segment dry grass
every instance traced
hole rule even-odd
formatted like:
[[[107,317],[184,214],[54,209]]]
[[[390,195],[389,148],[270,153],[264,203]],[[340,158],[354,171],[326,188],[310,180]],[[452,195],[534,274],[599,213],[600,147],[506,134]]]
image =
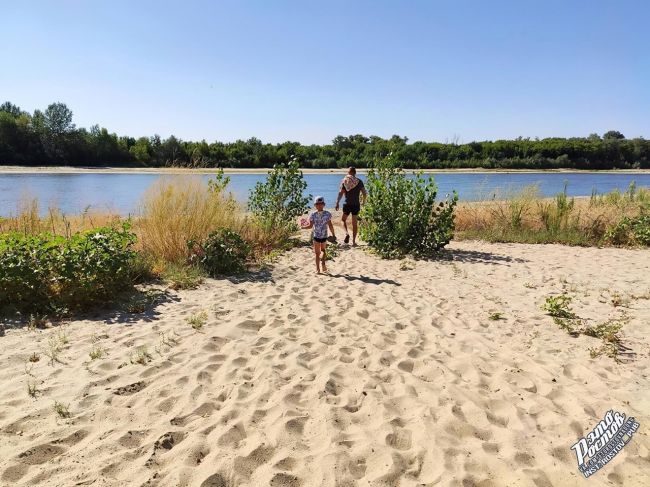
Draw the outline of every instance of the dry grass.
[[[217,228],[240,228],[241,213],[235,202],[220,193],[210,192],[199,178],[181,177],[179,178],[162,178],[149,188],[143,198],[140,215],[135,226],[143,250],[155,258],[165,262],[184,263],[189,257],[189,249],[187,244],[188,240],[202,240],[212,231]]]
[[[199,178],[187,177],[176,177],[172,178],[162,178],[148,189],[143,199],[140,214],[134,225],[142,249],[157,260],[167,263],[184,264],[189,257],[188,240],[202,241],[215,229],[227,228],[236,232],[252,245],[258,255],[278,246],[283,239],[283,235],[265,231],[246,214],[244,209],[231,197],[223,192],[211,191],[206,183]]]
[[[624,217],[635,217],[650,210],[650,189],[637,189],[633,184],[625,193],[616,191],[607,194],[581,198],[569,198],[563,192],[554,198],[542,198],[537,186],[530,186],[516,192],[495,194],[481,201],[460,203],[457,207],[455,215],[456,238],[479,238],[492,241],[505,241],[539,243],[564,243],[582,245],[602,244],[606,231],[614,226]]]
[[[144,266],[143,275],[164,276],[169,273],[174,274],[176,269],[187,265],[190,254],[188,240],[201,241],[217,229],[227,228],[241,235],[252,247],[254,257],[261,262],[268,253],[280,247],[285,247],[288,235],[277,229],[266,230],[256,223],[240,204],[223,191],[211,190],[207,183],[199,177],[175,177],[161,178],[148,189],[142,199],[138,214],[132,218],[133,230],[138,238],[136,249],[140,251],[140,263]],[[69,216],[55,208],[50,208],[45,212],[41,211],[38,199],[25,196],[19,205],[19,213],[9,218],[0,218],[0,233],[11,232],[33,235],[41,233],[50,233],[67,237],[75,233],[103,226],[115,226],[123,220],[118,214],[96,212],[88,210],[79,215]]]
[[[0,218],[0,233],[16,232],[27,235],[33,235],[41,233],[48,233],[67,237],[75,233],[99,227],[118,225],[122,218],[116,213],[87,210],[78,215],[67,215],[55,207],[49,207],[45,213],[45,216],[41,217],[41,207],[38,199],[27,196],[24,196],[18,205],[18,211],[16,215],[8,218]]]

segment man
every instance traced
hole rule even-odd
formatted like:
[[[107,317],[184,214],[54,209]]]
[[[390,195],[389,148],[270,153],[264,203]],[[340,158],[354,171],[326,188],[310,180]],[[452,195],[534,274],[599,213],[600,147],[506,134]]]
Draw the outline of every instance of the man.
[[[343,211],[342,220],[346,235],[344,240],[345,244],[349,243],[350,238],[347,225],[347,217],[352,214],[352,246],[356,246],[357,229],[358,227],[357,220],[357,216],[360,210],[361,204],[365,202],[367,194],[362,180],[356,177],[356,171],[355,167],[350,167],[347,174],[342,181],[340,187],[336,203],[335,210],[338,211],[341,198],[345,194],[345,202],[343,206]]]

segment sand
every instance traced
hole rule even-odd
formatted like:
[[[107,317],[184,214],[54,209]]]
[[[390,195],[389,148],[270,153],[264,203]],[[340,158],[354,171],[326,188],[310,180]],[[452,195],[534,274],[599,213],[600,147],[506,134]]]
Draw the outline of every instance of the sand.
[[[9,329],[0,339],[0,485],[32,486],[390,486],[650,486],[650,251],[456,242],[449,246],[446,260],[415,263],[414,269],[400,270],[400,261],[382,261],[360,248],[345,250],[330,265],[332,276],[314,276],[310,249],[300,248],[279,258],[272,270],[258,273],[245,280],[210,280],[195,291],[167,291],[163,301],[144,314],[105,313],[45,330]],[[585,481],[569,446],[594,427],[610,408],[634,416],[642,425],[629,444],[600,471]],[[573,309],[583,318],[598,322],[627,315],[621,364],[608,357],[591,358],[588,349],[601,344],[595,337],[571,337],[539,309],[545,297],[565,291],[574,297]],[[45,353],[49,341],[62,341],[59,361],[51,364]],[[185,319],[204,310],[208,320],[201,330],[194,330]],[[70,418],[60,418],[53,409],[55,400],[69,406]],[[136,348],[147,345],[151,358],[137,363]],[[88,355],[92,348],[105,350],[105,355],[92,361]],[[28,382],[37,384],[36,398],[28,396]],[[503,320],[489,320],[490,313],[502,312]],[[38,363],[27,360],[34,353],[40,354]]]

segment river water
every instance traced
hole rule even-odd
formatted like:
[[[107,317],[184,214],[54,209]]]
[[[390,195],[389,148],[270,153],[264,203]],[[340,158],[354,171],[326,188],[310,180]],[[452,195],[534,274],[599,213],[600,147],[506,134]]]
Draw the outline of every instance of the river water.
[[[43,212],[50,206],[55,206],[68,214],[79,213],[87,209],[116,211],[124,215],[136,213],[143,193],[159,178],[187,177],[175,175],[124,173],[8,173],[0,174],[0,216],[8,216],[17,212],[21,199],[38,197]],[[633,181],[639,186],[650,187],[650,173],[552,173],[548,172],[492,173],[460,173],[447,172],[432,175],[437,183],[440,198],[456,189],[461,200],[476,200],[517,190],[529,185],[538,185],[541,195],[552,196],[563,190],[565,183],[569,196],[589,196],[593,191],[603,193],[618,189],[624,192]],[[308,184],[306,194],[325,196],[327,205],[333,207],[342,173],[330,174],[304,174]],[[231,179],[229,188],[238,200],[245,202],[249,192],[256,182],[265,180],[266,174],[237,173],[229,175]],[[196,176],[208,179],[209,175]]]

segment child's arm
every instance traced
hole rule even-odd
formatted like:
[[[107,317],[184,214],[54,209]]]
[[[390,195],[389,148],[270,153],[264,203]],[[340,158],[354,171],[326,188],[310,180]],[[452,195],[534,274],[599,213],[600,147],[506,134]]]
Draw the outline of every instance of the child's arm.
[[[308,220],[309,223],[307,224],[304,223],[304,221],[301,221],[301,228],[304,229],[309,229],[313,228],[313,221],[310,217]],[[305,220],[307,220],[306,218]]]
[[[328,221],[328,226],[330,231],[333,236],[335,236],[335,232],[333,224],[331,220]]]

